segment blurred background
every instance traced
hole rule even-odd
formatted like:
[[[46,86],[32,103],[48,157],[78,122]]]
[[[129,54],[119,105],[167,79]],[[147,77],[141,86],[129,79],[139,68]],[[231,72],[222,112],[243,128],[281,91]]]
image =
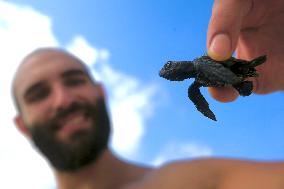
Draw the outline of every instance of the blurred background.
[[[52,46],[64,48],[81,58],[85,63],[89,65],[95,78],[104,83],[108,95],[109,111],[112,117],[113,133],[110,145],[113,151],[123,159],[136,163],[157,166],[176,159],[191,159],[199,157],[218,157],[276,161],[284,159],[284,134],[283,130],[284,122],[284,100],[283,93],[275,93],[268,95],[252,95],[248,97],[240,97],[235,102],[223,104],[215,101],[208,95],[206,87],[201,90],[219,121],[215,122],[203,116],[194,106],[187,96],[187,89],[193,80],[188,80],[181,82],[170,82],[159,77],[158,72],[167,60],[191,60],[206,53],[206,34],[213,1],[207,0],[174,0],[139,1],[133,0],[82,0],[78,1],[70,0],[53,1],[41,0],[12,0],[10,1],[0,1],[0,59],[1,63],[0,76],[1,97],[0,102],[0,166],[1,188],[9,188],[50,189],[55,188],[55,182],[49,165],[33,148],[29,141],[18,132],[13,123],[15,112],[11,100],[10,87],[13,74],[23,56],[36,48],[44,46]]]

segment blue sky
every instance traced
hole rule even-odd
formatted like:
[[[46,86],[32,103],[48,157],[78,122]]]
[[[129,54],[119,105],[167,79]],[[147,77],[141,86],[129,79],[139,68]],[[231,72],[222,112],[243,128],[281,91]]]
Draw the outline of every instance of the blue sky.
[[[18,62],[25,54],[37,47],[44,46],[59,46],[67,49],[81,58],[91,67],[95,78],[105,83],[109,99],[109,106],[113,121],[114,133],[111,146],[121,157],[134,162],[152,165],[157,165],[170,160],[184,158],[190,159],[202,156],[238,158],[261,160],[282,160],[284,156],[284,134],[283,130],[284,120],[284,97],[282,92],[265,95],[253,95],[245,98],[241,97],[233,103],[220,103],[213,100],[208,94],[206,88],[201,90],[219,121],[214,122],[202,116],[187,98],[187,89],[193,80],[181,82],[170,82],[158,77],[158,71],[167,60],[189,60],[206,53],[206,37],[207,27],[211,12],[212,1],[207,0],[201,1],[196,0],[156,1],[104,0],[61,1],[13,0],[0,2],[0,48],[3,53],[0,57],[3,61],[1,73],[1,84],[4,88],[5,93],[0,103],[5,105],[0,109],[5,118],[1,119],[0,148],[0,166],[4,167],[5,172],[0,170],[0,176],[10,176],[6,182],[11,181],[18,175],[20,186],[26,186],[30,188],[50,188],[54,183],[47,164],[32,148],[30,144],[15,129],[11,119],[15,113],[11,106],[10,97],[8,93],[11,76],[16,67]],[[35,173],[41,173],[46,176],[35,183],[30,180]],[[20,170],[15,174],[12,170],[17,168]]]

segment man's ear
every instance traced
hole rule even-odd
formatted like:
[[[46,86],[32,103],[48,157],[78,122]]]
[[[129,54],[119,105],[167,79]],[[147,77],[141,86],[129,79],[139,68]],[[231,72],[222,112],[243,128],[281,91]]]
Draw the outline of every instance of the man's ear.
[[[14,119],[14,123],[15,123],[18,130],[25,136],[29,138],[31,138],[31,136],[30,132],[28,128],[24,122],[23,118],[21,117],[23,116],[17,115]]]

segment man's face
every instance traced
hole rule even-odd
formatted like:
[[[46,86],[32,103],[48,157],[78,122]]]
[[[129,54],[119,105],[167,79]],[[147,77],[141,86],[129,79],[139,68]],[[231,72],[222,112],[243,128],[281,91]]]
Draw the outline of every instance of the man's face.
[[[20,68],[15,80],[15,93],[22,114],[16,119],[21,120],[17,122],[18,126],[26,127],[28,134],[32,139],[34,143],[56,169],[63,171],[74,171],[94,161],[107,147],[110,130],[110,125],[106,107],[102,90],[100,85],[94,83],[90,78],[83,65],[75,58],[65,53],[54,51],[48,51],[34,56],[28,59]]]

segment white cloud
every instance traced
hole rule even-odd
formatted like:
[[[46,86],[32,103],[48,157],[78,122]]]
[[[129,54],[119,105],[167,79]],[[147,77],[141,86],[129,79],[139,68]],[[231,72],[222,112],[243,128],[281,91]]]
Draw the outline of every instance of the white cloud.
[[[10,95],[10,87],[12,79],[12,76],[19,62],[24,56],[27,53],[38,47],[45,46],[57,46],[58,43],[52,33],[51,28],[51,20],[45,16],[28,7],[15,6],[2,0],[0,3],[0,58],[1,62],[0,77],[1,95],[0,102],[1,106],[0,111],[1,115],[0,124],[0,168],[1,188],[29,188],[34,189],[39,188],[46,189],[54,186],[54,182],[51,171],[44,160],[32,149],[26,139],[20,135],[18,131],[16,130],[12,121],[15,111],[13,107]]]
[[[192,142],[172,142],[165,146],[165,147],[157,156],[152,162],[151,164],[155,166],[158,166],[164,163],[175,160],[182,159],[186,159],[193,158],[210,156],[213,154],[213,150],[210,147],[196,143]]]
[[[78,36],[73,39],[73,41],[67,47],[68,51],[74,54],[87,64],[90,66],[98,60],[99,56],[99,52],[89,44],[88,43],[84,38],[83,36]]]
[[[10,95],[10,87],[13,74],[20,60],[29,52],[39,47],[46,46],[60,46],[52,30],[52,22],[50,18],[27,6],[18,6],[9,2],[0,1],[0,57],[1,63],[0,76],[1,96],[0,100],[1,106],[0,111],[1,115],[0,124],[0,178],[6,178],[1,180],[1,188],[19,188],[42,189],[52,188],[55,184],[51,171],[44,159],[36,153],[27,140],[16,130],[12,120],[15,114]],[[81,35],[73,39],[67,48],[76,54],[88,64],[98,69],[92,71],[96,78],[104,82],[109,93],[109,97],[110,107],[112,111],[114,127],[114,134],[112,140],[112,146],[117,152],[126,157],[128,156],[135,157],[140,139],[144,132],[144,127],[145,119],[152,113],[151,98],[155,92],[155,87],[151,85],[147,86],[142,86],[135,78],[119,72],[113,69],[108,63],[110,52],[106,49],[98,49],[89,44]]]

